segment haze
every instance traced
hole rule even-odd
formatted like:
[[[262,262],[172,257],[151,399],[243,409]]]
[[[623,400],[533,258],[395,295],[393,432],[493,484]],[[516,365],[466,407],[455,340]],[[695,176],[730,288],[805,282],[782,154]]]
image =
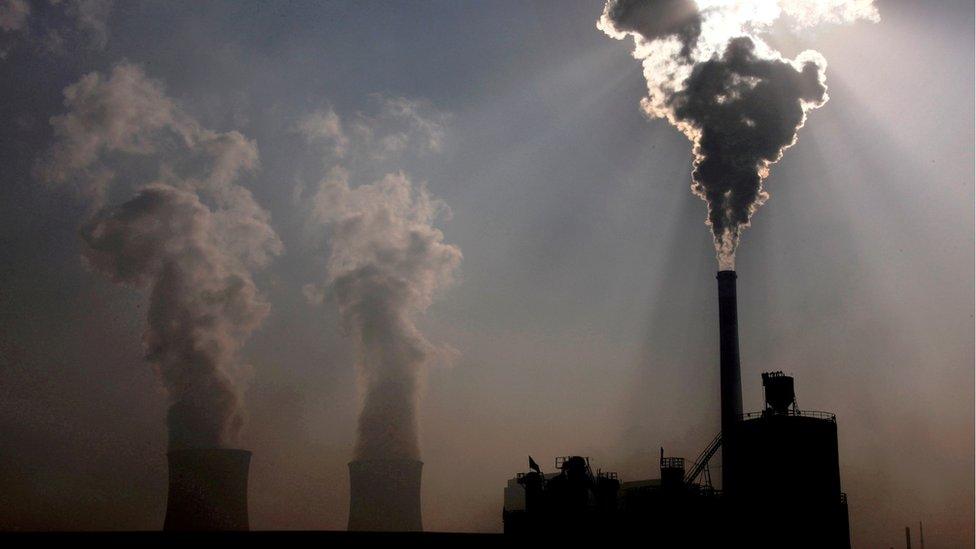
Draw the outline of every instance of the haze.
[[[253,451],[249,510],[253,529],[344,529],[348,510],[347,462],[353,457],[360,401],[355,342],[343,329],[335,303],[318,291],[326,276],[329,247],[308,216],[311,191],[341,162],[364,184],[399,170],[451,209],[433,222],[463,255],[455,282],[439,289],[417,326],[439,352],[423,378],[418,414],[426,530],[500,532],[503,485],[533,457],[546,469],[557,455],[580,454],[627,479],[656,477],[658,448],[692,460],[719,429],[715,257],[702,202],[690,192],[691,154],[687,139],[662,120],[648,120],[638,112],[646,84],[628,42],[612,40],[594,27],[603,2],[251,3],[87,2],[65,6],[34,2],[23,21],[0,11],[0,457],[0,529],[159,529],[166,505],[166,396],[143,355],[147,298],[85,267],[80,229],[92,204],[69,187],[43,184],[36,176],[36,164],[56,139],[49,118],[66,113],[63,90],[91,72],[107,75],[122,62],[137,66],[204,129],[242,134],[256,143],[260,165],[239,181],[267,211],[284,250],[253,276],[271,311],[241,352],[248,365],[241,446]],[[765,181],[771,197],[745,232],[737,256],[744,405],[748,411],[761,407],[760,372],[780,369],[795,375],[800,408],[833,411],[838,417],[842,482],[850,503],[853,544],[858,547],[900,545],[904,526],[924,522],[927,547],[973,546],[974,410],[974,22],[972,2],[878,1],[881,23],[820,27],[797,35],[774,27],[768,40],[790,57],[810,47],[825,54],[830,101],[812,113],[799,138]],[[411,105],[420,122],[399,131],[382,125],[389,105]],[[356,122],[392,139],[357,156]],[[347,153],[330,125],[330,112],[345,123]],[[145,166],[133,165],[124,175],[148,184]]]

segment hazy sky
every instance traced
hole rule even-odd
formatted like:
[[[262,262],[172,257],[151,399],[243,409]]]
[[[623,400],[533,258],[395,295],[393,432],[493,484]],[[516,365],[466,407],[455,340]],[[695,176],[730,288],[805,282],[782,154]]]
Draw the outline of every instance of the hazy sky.
[[[349,165],[353,187],[398,171],[450,206],[435,224],[463,255],[455,285],[442,288],[418,325],[431,343],[453,357],[428,369],[419,410],[425,527],[430,530],[501,531],[502,486],[533,457],[548,468],[554,456],[578,453],[627,480],[657,476],[657,448],[691,460],[719,430],[715,259],[702,201],[690,193],[691,151],[687,139],[664,121],[644,118],[637,105],[647,88],[629,42],[613,40],[595,28],[602,2],[137,2],[21,3],[1,0],[0,22],[0,529],[156,529],[165,509],[166,396],[143,354],[146,294],[116,285],[83,264],[79,228],[91,213],[91,201],[67,186],[41,183],[33,169],[57,139],[49,119],[66,112],[64,89],[91,72],[107,77],[120,62],[138,68],[206,132],[239,132],[256,144],[260,165],[239,180],[269,214],[284,251],[253,277],[272,309],[241,353],[249,365],[242,446],[253,451],[250,502],[252,528],[345,528],[348,503],[347,463],[353,455],[359,402],[354,343],[342,329],[335,301],[310,299],[327,277],[327,231],[309,220],[313,192],[337,162]],[[795,36],[776,28],[768,40],[790,56],[814,47],[827,58],[828,103],[814,112],[766,183],[771,197],[745,233],[737,256],[744,408],[761,407],[760,371],[783,370],[796,376],[798,405],[838,415],[842,483],[848,494],[855,547],[898,545],[905,527],[923,520],[928,548],[973,545],[974,388],[974,22],[972,2],[877,1],[882,22],[818,28]],[[379,148],[338,158],[326,114],[334,113],[348,129],[365,126]],[[116,202],[156,175],[119,160]],[[421,116],[403,129],[384,125],[390,104],[411,104]],[[302,130],[319,113],[319,140]]]

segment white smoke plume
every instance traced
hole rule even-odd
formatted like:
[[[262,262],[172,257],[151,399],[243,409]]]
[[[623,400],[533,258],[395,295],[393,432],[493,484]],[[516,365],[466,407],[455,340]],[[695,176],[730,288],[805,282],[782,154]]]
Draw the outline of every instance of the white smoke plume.
[[[330,252],[327,263],[326,290],[337,304],[343,327],[357,342],[359,374],[363,392],[355,459],[419,459],[418,398],[423,370],[446,350],[431,343],[417,327],[414,319],[428,308],[438,291],[453,284],[462,257],[459,248],[444,242],[444,234],[433,225],[439,217],[450,215],[446,205],[430,196],[424,186],[415,186],[403,172],[388,173],[376,182],[350,186],[351,172],[336,164],[315,191],[311,216],[317,226],[328,227]],[[359,144],[343,151],[343,155],[387,158],[414,146],[423,151],[438,148],[444,131],[440,123],[425,116],[417,103],[399,99],[383,101],[385,113],[376,118],[358,118],[349,124],[355,135],[338,139],[330,128],[325,132],[336,147]],[[342,127],[337,117],[319,117],[327,128]],[[309,285],[305,294],[314,296],[324,293],[321,289]],[[396,120],[399,124],[382,123]]]
[[[265,211],[255,202],[250,192],[236,183],[239,176],[258,167],[256,145],[237,132],[220,133],[203,128],[164,93],[160,84],[148,78],[139,66],[122,63],[107,76],[92,72],[64,90],[66,113],[51,119],[56,141],[36,167],[37,178],[49,183],[74,184],[94,202],[92,217],[81,228],[86,263],[115,282],[150,292],[144,339],[146,358],[155,367],[171,401],[168,423],[171,448],[194,447],[224,447],[234,445],[243,424],[241,397],[246,369],[239,361],[238,350],[270,310],[252,280],[252,271],[267,264],[283,248]],[[135,175],[115,173],[121,156],[145,159],[159,171],[154,181],[141,185]],[[131,197],[119,205],[106,207],[103,203],[110,193]]]
[[[608,0],[596,27],[615,39],[634,38],[633,56],[642,62],[649,95],[641,101],[642,110],[651,118],[665,118],[693,142],[693,192],[708,204],[707,224],[712,230],[720,269],[734,269],[736,250],[743,230],[749,226],[752,215],[769,198],[764,183],[770,168],[796,140],[799,128],[803,126],[808,112],[827,102],[826,61],[821,54],[808,49],[793,59],[786,59],[760,38],[778,18],[785,17],[795,29],[825,23],[850,23],[860,19],[878,21],[879,15],[871,0]]]

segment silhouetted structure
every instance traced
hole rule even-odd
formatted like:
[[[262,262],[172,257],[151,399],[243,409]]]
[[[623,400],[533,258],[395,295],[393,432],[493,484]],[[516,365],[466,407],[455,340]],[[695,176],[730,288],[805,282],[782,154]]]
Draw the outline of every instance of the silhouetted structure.
[[[251,452],[245,450],[212,448],[172,450],[168,453],[169,471],[169,484],[164,531],[245,531],[249,529],[247,498],[249,465]]]
[[[738,426],[739,454],[738,481],[744,490],[730,498],[737,508],[750,510],[738,523],[742,535],[749,539],[757,538],[772,544],[777,539],[799,539],[814,547],[849,547],[849,528],[846,495],[841,492],[836,418],[832,413],[816,411],[802,411],[797,408],[793,388],[793,378],[780,372],[763,374],[766,404],[764,410],[744,416],[744,421]],[[750,518],[752,510],[761,510],[764,526],[759,530]]]
[[[722,445],[722,479],[723,489],[729,494],[734,494],[737,488],[737,457],[736,424],[740,421],[742,413],[742,399],[737,314],[736,271],[724,270],[717,273],[720,332],[720,386],[721,428],[724,435]]]
[[[613,474],[615,501],[598,491],[600,476],[591,474],[588,459],[571,457],[577,469],[563,467],[558,475],[543,475],[540,471],[517,475],[505,489],[504,529],[506,534],[551,536],[573,532],[601,536],[612,535],[639,536],[662,547],[730,546],[850,549],[847,497],[841,491],[836,417],[831,413],[798,409],[793,378],[780,372],[763,373],[764,407],[758,412],[742,415],[735,271],[718,272],[720,330],[720,384],[722,431],[707,445],[687,472],[683,458],[665,456],[661,449],[660,478],[620,483]],[[722,453],[722,492],[712,488],[709,463],[721,447]],[[566,485],[576,486],[570,491],[560,487]]]
[[[358,460],[349,463],[350,481],[350,505],[348,529],[352,531],[418,532],[423,530],[422,524],[420,492],[423,462],[416,460]]]
[[[565,533],[589,533],[595,529],[610,528],[615,517],[620,484],[615,473],[592,472],[588,458],[577,456],[556,457],[556,468],[561,472],[547,475],[537,471],[517,475],[505,490],[505,509],[503,513],[506,533],[542,535],[555,529]]]
[[[557,459],[558,474],[520,473],[505,487],[504,530],[506,534],[543,536],[575,534],[598,535],[602,532],[635,535],[650,533],[662,546],[701,546],[743,543],[750,547],[783,547],[850,548],[847,497],[840,490],[836,418],[831,413],[796,409],[791,377],[777,372],[762,375],[767,384],[765,410],[745,415],[737,425],[739,464],[736,481],[741,489],[736,495],[716,490],[711,484],[708,463],[722,443],[722,435],[715,437],[688,472],[683,458],[665,456],[661,449],[660,478],[621,482],[615,473],[592,473],[588,459],[579,457]]]

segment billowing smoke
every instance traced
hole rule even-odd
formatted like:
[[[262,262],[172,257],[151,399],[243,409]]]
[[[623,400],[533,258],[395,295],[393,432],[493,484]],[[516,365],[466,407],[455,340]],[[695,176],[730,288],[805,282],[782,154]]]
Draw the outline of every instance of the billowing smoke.
[[[459,248],[444,242],[444,234],[433,225],[437,219],[450,213],[444,203],[431,197],[423,185],[415,186],[403,172],[388,173],[377,181],[350,186],[351,172],[337,164],[314,192],[312,217],[318,225],[328,226],[330,252],[327,263],[327,290],[338,306],[343,327],[357,342],[358,364],[363,397],[354,459],[416,459],[420,458],[417,413],[420,384],[425,366],[443,356],[446,350],[431,343],[416,326],[415,319],[429,307],[437,291],[452,284],[462,257]],[[439,148],[443,127],[430,116],[420,113],[418,104],[402,99],[386,100],[379,118],[360,118],[349,125],[353,134],[346,136],[334,112],[328,116],[316,115],[335,149],[334,154],[355,165],[364,159],[390,158],[412,147],[426,153]],[[306,288],[310,296],[321,292],[310,286]]]
[[[652,118],[665,118],[693,141],[692,191],[707,203],[707,222],[713,234],[718,261],[721,269],[733,269],[736,249],[743,230],[749,226],[752,215],[769,198],[763,184],[771,165],[779,160],[786,149],[794,144],[809,111],[821,106],[828,100],[825,75],[826,61],[818,52],[806,50],[793,59],[786,59],[760,38],[778,18],[785,17],[795,29],[825,22],[846,23],[861,19],[877,21],[879,16],[871,0],[742,0],[738,1],[706,0],[608,0],[596,27],[618,40],[631,36],[635,41],[634,57],[642,61],[649,94],[640,102],[645,113]]]
[[[120,64],[107,77],[93,72],[64,90],[68,112],[51,120],[57,140],[36,168],[37,176],[48,183],[73,183],[93,201],[93,215],[81,228],[86,263],[117,283],[145,290],[150,294],[144,338],[145,358],[154,365],[170,399],[168,422],[171,448],[233,446],[244,423],[241,398],[247,368],[239,362],[238,350],[267,314],[270,307],[257,290],[250,271],[267,264],[283,247],[269,223],[268,213],[257,205],[249,191],[235,183],[242,173],[256,168],[257,150],[253,143],[237,132],[218,133],[203,128],[164,94],[160,86],[135,65]],[[126,176],[116,174],[122,156],[139,159],[149,166],[126,165]],[[148,185],[132,184],[140,168],[156,172]],[[118,206],[103,206],[114,193],[128,198]]]

